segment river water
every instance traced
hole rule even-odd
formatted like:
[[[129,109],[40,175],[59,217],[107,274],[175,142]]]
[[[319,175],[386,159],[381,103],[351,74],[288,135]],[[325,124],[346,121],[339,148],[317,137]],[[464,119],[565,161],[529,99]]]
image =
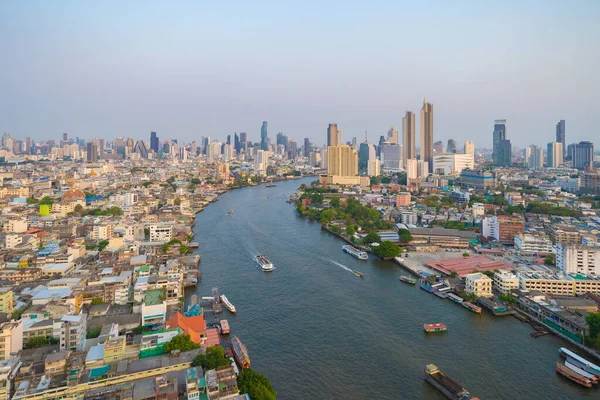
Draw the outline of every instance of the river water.
[[[223,314],[230,324],[232,333],[238,336],[247,347],[252,361],[252,367],[268,376],[281,399],[443,399],[442,395],[422,379],[425,364],[434,363],[449,376],[483,399],[561,399],[600,398],[599,388],[582,388],[557,375],[555,369],[559,348],[566,343],[551,335],[535,339],[530,337],[531,328],[512,317],[495,318],[485,311],[477,315],[447,300],[440,299],[416,287],[399,282],[399,275],[408,274],[392,262],[383,262],[372,257],[367,261],[360,261],[342,252],[343,241],[320,229],[319,223],[302,219],[286,201],[301,183],[308,183],[315,178],[279,183],[273,189],[262,186],[234,190],[225,194],[199,214],[194,228],[199,247],[203,277],[196,290],[199,296],[209,296],[212,287],[218,286],[237,308],[237,315]],[[423,323],[445,322],[449,330],[446,334],[428,335],[423,334]],[[277,269],[270,273],[262,273],[253,255],[266,253]],[[364,272],[364,279],[354,276],[352,269]]]

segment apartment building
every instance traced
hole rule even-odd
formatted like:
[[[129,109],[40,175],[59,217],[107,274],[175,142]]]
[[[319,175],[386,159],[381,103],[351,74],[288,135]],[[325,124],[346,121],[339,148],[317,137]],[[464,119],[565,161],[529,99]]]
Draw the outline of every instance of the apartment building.
[[[552,253],[552,242],[549,236],[545,235],[523,234],[519,234],[514,237],[514,244],[516,249],[523,253],[527,254]]]
[[[493,287],[497,292],[502,293],[509,293],[511,290],[520,288],[520,283],[518,278],[515,274],[507,270],[501,269],[495,272],[493,282]]]
[[[585,275],[600,276],[600,248],[581,245],[563,245],[565,244],[555,246],[556,256],[556,266],[567,274],[578,274]]]
[[[62,325],[60,335],[60,350],[63,351],[67,350],[80,351],[85,350],[87,327],[86,328],[87,320],[87,314],[81,314],[79,315],[64,315],[61,319]]]
[[[172,237],[172,233],[173,229],[172,225],[168,224],[158,224],[149,226],[150,236],[150,242],[168,242]]]
[[[0,313],[5,313],[9,315],[13,312],[13,293],[12,288],[8,287],[0,288]]]
[[[0,360],[5,360],[10,358],[11,354],[15,354],[22,350],[23,346],[23,325],[22,321],[15,321],[11,322],[6,322],[0,325]]]
[[[474,273],[466,275],[465,280],[465,292],[474,295],[478,297],[492,297],[492,279],[487,276],[487,275],[479,273]]]

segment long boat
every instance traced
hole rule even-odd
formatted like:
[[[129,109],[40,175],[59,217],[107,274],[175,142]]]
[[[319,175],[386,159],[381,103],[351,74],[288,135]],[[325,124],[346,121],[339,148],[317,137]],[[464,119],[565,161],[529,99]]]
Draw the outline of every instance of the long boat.
[[[462,298],[455,294],[451,293],[450,292],[447,296],[448,299],[458,304],[462,304],[464,300]]]
[[[582,369],[587,372],[594,375],[595,376],[599,379],[600,379],[600,374],[596,372],[593,368],[589,367],[588,365],[575,360],[567,355],[566,359],[569,363],[577,367]]]
[[[559,350],[559,354],[565,358],[569,357],[572,359],[589,367],[588,371],[589,371],[596,375],[596,374],[600,374],[600,366],[596,365],[565,348],[561,347]]]
[[[242,368],[250,368],[250,358],[248,354],[246,346],[241,342],[237,336],[233,336],[231,340],[231,346],[234,357],[238,363]]]
[[[437,323],[433,324],[424,324],[424,329],[426,333],[434,333],[445,332],[447,331],[447,327],[445,324],[441,323]]]
[[[462,400],[473,399],[467,389],[463,387],[441,372],[438,367],[433,364],[428,364],[425,369],[425,379],[449,399],[456,400]]]
[[[368,260],[368,253],[350,245],[345,245],[343,246],[342,247],[343,251],[353,256],[358,259],[363,260]]]
[[[559,362],[556,362],[556,371],[561,375],[574,382],[586,387],[591,388],[593,383],[588,379],[578,374]]]
[[[236,313],[236,309],[234,305],[230,302],[224,294],[223,293],[220,297],[221,301],[225,307],[226,308],[231,312],[234,313]]]
[[[598,384],[598,379],[595,375],[588,372],[583,369],[578,367],[566,360],[564,363],[565,366],[573,371],[577,373],[585,378],[589,379],[593,384]]]
[[[356,270],[353,270],[353,273],[357,276],[363,278],[364,278],[364,273],[361,272]]]
[[[469,302],[464,301],[462,304],[462,306],[473,312],[477,313],[481,313],[482,310],[481,307],[475,305]]]
[[[410,284],[415,285],[416,283],[416,279],[413,278],[408,276],[400,276],[399,279],[401,281]]]

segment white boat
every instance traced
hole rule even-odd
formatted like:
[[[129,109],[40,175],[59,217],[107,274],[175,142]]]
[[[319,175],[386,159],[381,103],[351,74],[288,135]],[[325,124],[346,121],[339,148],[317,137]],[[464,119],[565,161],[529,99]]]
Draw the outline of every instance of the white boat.
[[[226,308],[231,312],[234,313],[236,313],[236,309],[234,305],[230,302],[224,294],[223,293],[220,297],[221,301],[225,307]]]
[[[345,245],[343,246],[342,247],[344,252],[345,252],[361,260],[367,260],[368,256],[367,252],[359,250],[353,246],[349,245]]]
[[[258,255],[257,254],[256,259],[262,270],[266,272],[269,272],[274,270],[274,266],[273,265],[267,257],[266,255]]]
[[[593,371],[594,374],[600,374],[600,366],[598,366],[581,357],[567,349],[563,347],[559,348],[559,352],[564,358],[569,357],[572,359],[589,367],[588,371]]]

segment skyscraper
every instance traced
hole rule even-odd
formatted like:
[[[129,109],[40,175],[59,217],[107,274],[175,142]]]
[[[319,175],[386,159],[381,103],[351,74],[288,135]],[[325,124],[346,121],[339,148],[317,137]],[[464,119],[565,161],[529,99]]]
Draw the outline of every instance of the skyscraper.
[[[365,171],[368,167],[368,162],[376,158],[376,151],[373,145],[366,141],[360,144],[358,155],[358,167],[360,171]]]
[[[148,159],[148,152],[146,147],[143,141],[142,140],[138,140],[133,147],[132,152],[135,153],[139,153],[141,158],[144,159]]]
[[[341,145],[342,138],[341,137],[341,131],[338,131],[338,129],[337,124],[333,123],[330,123],[327,130],[327,146],[334,146]]]
[[[439,154],[445,152],[444,150],[444,146],[442,141],[436,141],[434,144],[434,149],[435,153]]]
[[[557,123],[556,128],[556,142],[558,142],[562,143],[563,149],[563,155],[565,155],[567,149],[565,140],[566,140],[565,124],[565,120],[561,120]]]
[[[498,146],[498,166],[510,166],[512,162],[512,146],[510,140],[501,140]]]
[[[247,147],[247,136],[246,132],[240,132],[240,150],[243,149],[246,151]]]
[[[96,144],[92,142],[88,142],[87,145],[87,161],[93,163],[97,162],[98,160],[98,152]]]
[[[449,139],[447,143],[447,153],[451,153],[452,154],[456,153],[456,143],[454,139]]]
[[[433,162],[433,128],[434,130],[433,121],[433,106],[431,103],[427,103],[425,97],[421,111],[420,131],[421,137],[421,146],[420,150],[421,154],[421,160],[428,163],[429,172],[432,172]]]
[[[531,169],[538,170],[543,168],[543,150],[540,146],[532,145],[527,148],[528,156],[526,160],[529,168]]]
[[[234,148],[237,154],[239,154],[241,149],[240,144],[240,139],[237,133],[234,133]]]
[[[471,141],[465,141],[464,148],[464,153],[467,154],[474,154],[474,143]]]
[[[395,126],[392,126],[387,135],[387,142],[392,143],[398,144],[398,132]]]
[[[231,134],[227,135],[226,142],[226,144],[229,144],[227,145],[231,144],[231,135],[229,135]]]
[[[159,149],[159,139],[156,132],[152,131],[150,137],[150,149],[156,153],[158,153]]]
[[[563,154],[564,156],[563,146],[561,142],[552,142],[547,144],[547,167],[557,167],[563,164]]]
[[[593,169],[593,164],[594,146],[592,142],[586,141],[581,142],[573,145],[572,150],[572,154],[570,154],[572,160],[573,168],[584,170],[588,170]]]
[[[351,147],[347,145],[328,146],[328,175],[333,176],[340,176],[349,177],[358,175],[358,156],[355,150]]]
[[[260,148],[264,151],[268,151],[269,147],[268,144],[268,140],[267,125],[268,125],[267,121],[263,121],[261,129],[261,144]]]
[[[310,155],[311,148],[311,144],[309,138],[305,138],[304,141],[303,150],[304,156],[308,158]]]
[[[413,112],[406,110],[405,116],[403,119],[403,133],[404,155],[403,159],[405,168],[407,167],[406,162],[410,159],[416,159],[416,151],[415,128],[415,116]]]
[[[499,166],[503,164],[500,163],[500,152],[499,147],[501,141],[506,140],[506,119],[500,120],[495,120],[493,135],[493,165]]]

